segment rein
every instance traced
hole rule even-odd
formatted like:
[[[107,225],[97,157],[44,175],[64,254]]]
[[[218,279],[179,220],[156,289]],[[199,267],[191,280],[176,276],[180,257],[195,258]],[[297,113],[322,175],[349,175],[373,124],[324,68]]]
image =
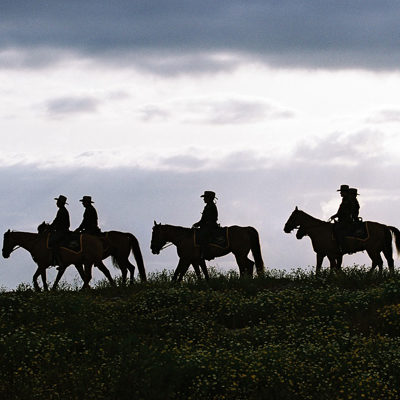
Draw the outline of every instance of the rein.
[[[173,245],[173,243],[171,242],[167,242],[164,246],[160,248],[160,252],[161,251]]]

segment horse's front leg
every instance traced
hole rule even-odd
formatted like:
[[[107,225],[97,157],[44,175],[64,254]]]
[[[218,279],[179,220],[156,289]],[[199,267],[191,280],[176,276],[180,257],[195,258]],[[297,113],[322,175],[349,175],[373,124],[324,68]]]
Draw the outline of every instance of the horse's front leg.
[[[36,291],[40,291],[41,290],[39,285],[37,281],[40,274],[41,275],[42,270],[41,272],[42,267],[38,265],[37,269],[34,274],[33,277],[33,284],[34,288]]]
[[[209,276],[206,264],[204,259],[201,259],[199,264],[203,272],[204,276],[206,280],[209,280]]]
[[[90,286],[89,284],[92,277],[92,264],[84,264],[84,283],[82,287],[82,289],[90,288]]]
[[[54,283],[52,287],[52,290],[56,290],[57,287],[59,282],[61,279],[66,269],[66,267],[62,265],[58,267],[57,268],[57,275]]]
[[[46,267],[44,267],[41,271],[41,275],[43,286],[44,291],[48,291],[47,279],[46,274]]]
[[[316,258],[316,275],[318,276],[320,275],[322,266],[323,260],[325,256],[323,254],[319,253],[317,253]]]
[[[195,272],[198,279],[201,280],[202,278],[199,266],[199,263],[195,261],[193,261],[192,264],[193,267]]]
[[[188,269],[190,264],[187,260],[181,259],[180,259],[176,269],[173,276],[172,281],[178,281],[178,282],[182,281],[184,275]]]

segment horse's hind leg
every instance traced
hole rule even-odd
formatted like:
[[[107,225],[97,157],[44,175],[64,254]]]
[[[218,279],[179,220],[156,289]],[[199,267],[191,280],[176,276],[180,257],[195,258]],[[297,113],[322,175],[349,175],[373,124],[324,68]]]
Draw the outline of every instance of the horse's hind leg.
[[[115,286],[115,283],[108,269],[104,264],[104,263],[100,261],[100,262],[95,264],[95,265],[106,277],[112,286]]]
[[[371,267],[369,271],[370,275],[374,270],[377,265],[379,268],[379,273],[382,274],[383,270],[383,261],[381,256],[379,252],[377,251],[368,251],[367,249],[367,252],[372,261],[372,263]]]
[[[234,254],[237,263],[239,268],[240,274],[241,277],[246,276],[248,276],[252,277],[253,276],[254,262],[251,260],[246,257],[248,256],[238,254]]]
[[[182,280],[190,265],[190,263],[189,261],[180,259],[177,267],[175,271],[173,276],[172,281],[178,281],[178,282],[182,281]]]
[[[383,252],[385,257],[387,261],[390,274],[394,275],[394,267],[393,250],[391,249],[384,249]]]

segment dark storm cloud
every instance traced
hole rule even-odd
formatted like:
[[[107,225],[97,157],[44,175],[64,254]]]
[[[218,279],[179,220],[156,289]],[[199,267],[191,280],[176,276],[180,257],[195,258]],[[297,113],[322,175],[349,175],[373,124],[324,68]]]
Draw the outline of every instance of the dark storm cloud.
[[[243,55],[275,65],[303,67],[397,69],[400,61],[400,49],[398,45],[400,29],[400,4],[396,1],[380,1],[366,0],[348,1],[290,0],[286,1],[258,0],[247,1],[237,0],[205,0],[200,2],[196,0],[167,1],[159,0],[136,1],[118,0],[111,2],[105,0],[67,1],[58,0],[42,2],[6,0],[2,2],[0,21],[0,60],[1,64],[33,66],[51,61],[59,51],[108,60],[116,64],[133,63],[159,73],[182,71],[195,71],[231,68],[235,63],[228,59],[212,59],[211,55],[220,53]],[[6,57],[13,55],[13,48],[26,52],[24,56],[18,51],[13,60]],[[35,57],[39,50],[43,56]]]

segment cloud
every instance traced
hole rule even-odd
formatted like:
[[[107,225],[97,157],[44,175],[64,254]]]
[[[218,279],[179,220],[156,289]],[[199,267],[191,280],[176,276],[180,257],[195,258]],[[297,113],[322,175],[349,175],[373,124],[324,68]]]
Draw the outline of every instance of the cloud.
[[[91,97],[61,97],[48,100],[45,105],[47,113],[51,116],[56,117],[69,115],[74,114],[95,113],[100,103],[98,99]]]
[[[368,123],[378,124],[389,123],[396,123],[400,121],[400,109],[392,108],[394,109],[385,109],[378,112],[376,114],[369,118],[367,120]]]
[[[200,3],[194,0],[176,1],[149,0],[145,2],[90,0],[83,2],[65,2],[58,0],[43,5],[26,0],[2,4],[0,31],[0,63],[4,66],[17,65],[33,68],[53,61],[62,55],[72,54],[122,65],[129,63],[157,73],[165,74],[178,71],[201,72],[234,67],[239,56],[278,66],[313,68],[339,68],[398,69],[400,58],[400,50],[398,45],[400,6],[397,1],[343,1],[327,2],[299,0],[291,0],[282,2],[253,0],[245,4],[239,0],[204,1]],[[14,52],[18,54],[9,62],[3,52]],[[217,59],[220,54],[234,55],[229,59]],[[33,56],[39,51],[43,54],[38,59]]]
[[[302,142],[298,144],[294,152],[293,157],[302,162],[309,164],[320,164],[322,163],[334,165],[340,167],[361,165],[366,163],[370,163],[375,160],[380,159],[385,152],[383,145],[385,134],[379,131],[373,131],[365,130],[350,135],[342,133],[336,132],[319,139],[314,139],[314,142]]]
[[[152,122],[165,121],[171,118],[181,118],[181,115],[185,115],[184,123],[195,124],[227,125],[234,124],[236,125],[257,123],[266,120],[289,119],[293,118],[296,114],[292,111],[272,104],[264,99],[258,98],[247,98],[236,96],[222,95],[217,98],[206,98],[173,100],[167,104],[149,104],[143,107],[138,111],[141,119],[146,122]]]

